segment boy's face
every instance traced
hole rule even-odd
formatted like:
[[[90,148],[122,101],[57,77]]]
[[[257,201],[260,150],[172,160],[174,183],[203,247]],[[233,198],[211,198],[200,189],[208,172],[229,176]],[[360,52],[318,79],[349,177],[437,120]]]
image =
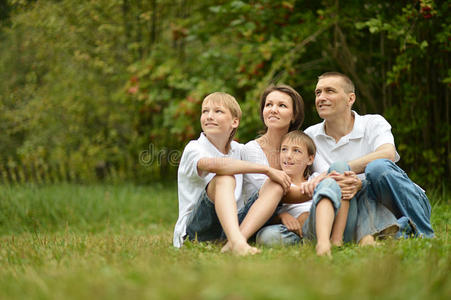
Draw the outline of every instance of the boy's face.
[[[319,115],[322,119],[326,119],[330,118],[341,117],[345,115],[351,111],[351,107],[355,100],[355,93],[347,93],[344,88],[344,83],[342,78],[334,76],[330,76],[319,80],[316,86],[315,93],[315,103],[317,111]]]
[[[297,143],[293,141],[287,140],[282,141],[280,153],[280,161],[282,170],[287,173],[290,177],[296,175],[303,174],[305,169],[312,164],[314,159],[314,155],[309,155],[307,147],[304,143]]]
[[[239,119],[232,116],[230,110],[220,103],[216,103],[212,101],[205,102],[205,100],[202,104],[202,111],[200,120],[202,129],[205,135],[209,137],[226,138],[228,139],[233,129],[237,128],[239,124]]]

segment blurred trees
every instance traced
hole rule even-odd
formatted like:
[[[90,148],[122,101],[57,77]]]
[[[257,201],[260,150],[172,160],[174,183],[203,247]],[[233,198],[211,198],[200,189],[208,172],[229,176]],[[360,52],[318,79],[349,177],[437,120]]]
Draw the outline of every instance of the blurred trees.
[[[5,178],[39,178],[55,174],[52,178],[86,181],[107,177],[147,182],[173,176],[182,150],[187,141],[198,136],[200,103],[205,95],[214,91],[226,91],[237,97],[244,112],[238,138],[243,143],[255,137],[261,127],[258,115],[258,95],[271,82],[283,82],[294,86],[305,99],[307,112],[304,128],[320,121],[315,111],[313,91],[317,76],[326,71],[336,70],[348,74],[356,84],[358,96],[355,109],[361,113],[381,113],[391,122],[401,159],[400,165],[419,183],[430,186],[449,181],[451,172],[449,102],[451,75],[448,61],[451,37],[450,3],[443,1],[321,1],[270,1],[156,0],[36,1],[15,0],[0,3],[0,170]]]

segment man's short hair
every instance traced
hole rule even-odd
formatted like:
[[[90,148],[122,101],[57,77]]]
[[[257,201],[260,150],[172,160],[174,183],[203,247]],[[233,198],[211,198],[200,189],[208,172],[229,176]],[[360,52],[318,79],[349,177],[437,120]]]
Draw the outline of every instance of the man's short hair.
[[[344,84],[343,85],[343,89],[344,89],[346,93],[355,93],[355,86],[351,79],[347,76],[344,74],[337,72],[328,72],[321,74],[318,78],[318,80],[323,79],[329,77],[340,77],[342,80]]]

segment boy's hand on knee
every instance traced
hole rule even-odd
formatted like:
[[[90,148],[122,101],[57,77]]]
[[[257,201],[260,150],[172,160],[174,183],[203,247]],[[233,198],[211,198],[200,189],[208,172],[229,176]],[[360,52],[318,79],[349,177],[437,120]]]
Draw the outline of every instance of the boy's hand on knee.
[[[301,229],[301,225],[299,221],[287,212],[285,212],[280,214],[279,215],[279,216],[282,222],[282,224],[286,226],[288,230],[293,231],[297,231]]]

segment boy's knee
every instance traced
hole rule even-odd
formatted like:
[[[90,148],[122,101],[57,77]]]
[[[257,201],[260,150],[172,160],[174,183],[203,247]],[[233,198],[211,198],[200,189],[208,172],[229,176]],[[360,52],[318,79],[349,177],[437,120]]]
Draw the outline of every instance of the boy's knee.
[[[218,187],[227,188],[228,186],[230,190],[234,190],[236,185],[235,177],[232,175],[216,175],[209,183],[207,187],[207,194],[210,199],[214,202],[215,202],[216,192]]]
[[[256,243],[262,245],[269,247],[271,247],[282,244],[281,243],[282,239],[280,228],[277,224],[272,226],[268,226],[263,228],[257,233],[256,238]]]
[[[338,184],[334,179],[330,178],[324,178],[318,185],[315,190],[314,195],[314,199],[316,203],[318,203],[325,198],[329,200],[333,203],[334,207],[339,208],[341,201],[341,190]]]
[[[212,180],[210,183],[210,184],[219,185],[230,185],[234,187],[235,187],[236,183],[235,177],[232,175],[216,175]]]
[[[343,161],[339,161],[332,163],[329,168],[328,173],[335,171],[339,173],[344,173],[345,171],[349,171],[351,170],[347,162]]]

